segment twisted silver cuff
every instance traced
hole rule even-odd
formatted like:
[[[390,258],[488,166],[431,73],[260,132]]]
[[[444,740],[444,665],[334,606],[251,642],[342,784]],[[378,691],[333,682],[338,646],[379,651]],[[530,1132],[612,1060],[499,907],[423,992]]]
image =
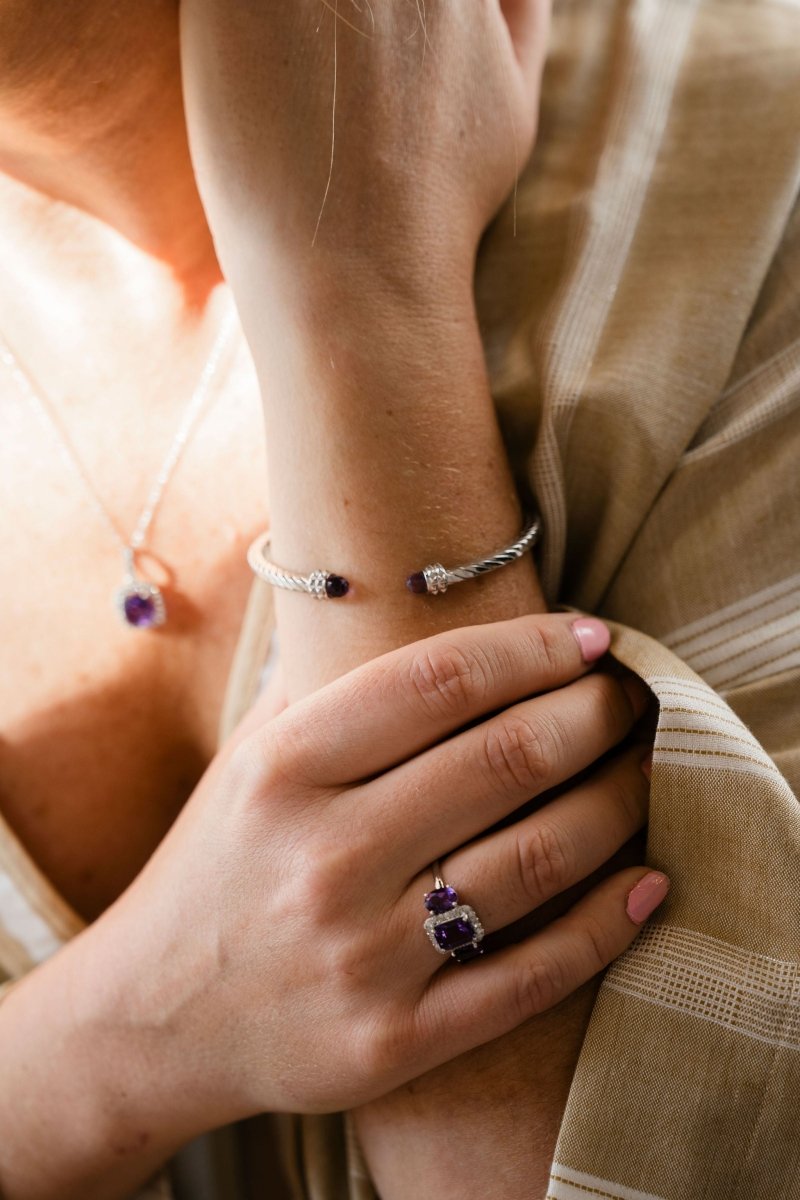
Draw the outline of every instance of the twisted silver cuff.
[[[534,546],[541,533],[541,521],[537,516],[513,544],[491,555],[471,563],[447,569],[440,563],[432,564],[409,576],[406,581],[406,585],[410,591],[416,594],[429,594],[434,595],[444,593],[449,586],[468,580],[498,569],[519,559]]]
[[[444,593],[449,586],[468,580],[498,569],[519,559],[534,546],[541,532],[541,520],[537,517],[522,533],[515,542],[491,555],[471,563],[449,568],[437,563],[428,566],[406,578],[406,586],[412,593],[434,595]],[[325,570],[315,570],[306,575],[290,573],[269,560],[270,532],[259,534],[247,551],[247,560],[253,572],[270,585],[293,591],[305,592],[320,600],[340,598],[348,594],[350,587],[349,581],[343,577]]]

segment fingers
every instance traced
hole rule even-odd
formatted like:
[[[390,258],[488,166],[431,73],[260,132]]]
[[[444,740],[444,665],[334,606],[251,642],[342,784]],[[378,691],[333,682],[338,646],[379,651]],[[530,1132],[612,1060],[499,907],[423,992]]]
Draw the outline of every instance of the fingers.
[[[311,784],[333,786],[367,778],[419,753],[470,722],[530,695],[560,687],[586,673],[609,646],[609,631],[601,621],[572,614],[539,614],[502,622],[459,629],[414,643],[373,660],[296,704],[269,726],[271,740],[291,777]]]
[[[462,966],[448,965],[434,976],[418,1007],[418,1018],[429,1056],[428,1069],[503,1034],[558,1003],[620,955],[634,939],[648,914],[639,900],[646,895],[653,907],[665,896],[670,882],[660,872],[629,897],[638,882],[655,874],[639,866],[622,871],[599,884],[564,915],[522,943]],[[625,909],[629,901],[637,918],[634,922]]]
[[[645,748],[637,744],[605,763],[591,777],[518,823],[471,843],[441,862],[441,875],[458,893],[462,901],[475,907],[487,932],[492,932],[516,921],[596,871],[646,823],[650,785],[640,765]],[[431,887],[429,870],[409,888],[408,911],[420,912],[421,895]]]
[[[417,874],[427,863],[442,858],[514,811],[522,804],[560,784],[587,768],[625,737],[645,707],[649,691],[635,676],[622,680],[605,673],[595,673],[542,696],[521,703],[425,752],[370,784],[369,806],[364,808],[363,821],[373,823],[396,850],[396,861]],[[549,805],[540,819],[540,829],[550,820]]]

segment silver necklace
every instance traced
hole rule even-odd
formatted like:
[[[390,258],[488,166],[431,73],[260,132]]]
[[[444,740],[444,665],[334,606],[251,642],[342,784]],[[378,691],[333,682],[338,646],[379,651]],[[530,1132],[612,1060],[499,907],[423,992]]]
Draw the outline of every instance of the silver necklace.
[[[186,407],[177,431],[151,487],[143,509],[130,536],[125,538],[102,500],[43,391],[34,384],[32,374],[25,369],[4,339],[0,336],[0,358],[42,422],[55,437],[64,462],[82,483],[96,513],[105,524],[123,553],[123,580],[113,597],[116,610],[129,628],[150,629],[164,624],[167,616],[163,593],[156,584],[137,573],[136,554],[141,549],[169,481],[198,423],[210,386],[236,322],[234,313],[230,312],[223,323],[194,391]]]

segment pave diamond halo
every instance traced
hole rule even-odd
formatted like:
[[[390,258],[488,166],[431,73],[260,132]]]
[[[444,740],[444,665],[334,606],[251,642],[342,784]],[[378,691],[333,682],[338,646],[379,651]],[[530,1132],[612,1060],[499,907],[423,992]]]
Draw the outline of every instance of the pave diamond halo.
[[[433,947],[441,954],[446,955],[470,945],[476,948],[478,944],[484,937],[484,928],[474,909],[468,905],[459,905],[446,912],[432,915],[423,924]]]

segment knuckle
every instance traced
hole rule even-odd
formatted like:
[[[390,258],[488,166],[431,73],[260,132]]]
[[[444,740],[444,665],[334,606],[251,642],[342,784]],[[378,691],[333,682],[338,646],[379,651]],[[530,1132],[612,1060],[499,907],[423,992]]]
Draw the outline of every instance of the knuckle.
[[[588,971],[592,975],[605,968],[618,953],[616,948],[611,930],[607,927],[596,917],[589,915],[584,918],[583,933]]]
[[[556,959],[540,959],[525,964],[518,973],[516,1002],[520,1023],[551,1008],[567,992],[564,969]]]
[[[416,1057],[418,1037],[413,1013],[397,1005],[390,1020],[371,1021],[362,1039],[360,1057],[366,1077],[372,1080],[384,1080],[406,1070],[410,1061]]]
[[[416,697],[421,700],[426,710],[437,717],[458,715],[469,709],[476,701],[480,701],[486,693],[488,685],[488,665],[481,651],[466,653],[453,643],[435,642],[425,648],[412,659],[410,671],[410,681]]]
[[[616,740],[631,725],[630,704],[620,683],[613,677],[607,674],[598,673],[586,678],[593,711],[600,721],[604,732],[612,739]]]
[[[565,889],[570,881],[570,856],[566,847],[564,833],[551,824],[540,820],[530,829],[518,835],[517,844],[519,877],[522,892],[533,908]]]
[[[238,797],[260,801],[264,795],[272,793],[284,778],[283,757],[273,731],[267,728],[258,730],[242,739],[233,750],[226,765],[227,780],[232,793]]]
[[[506,791],[535,793],[545,786],[549,771],[548,747],[541,727],[520,715],[510,715],[489,724],[485,732],[484,751],[486,765],[491,783]]]
[[[643,826],[647,817],[646,790],[644,786],[644,773],[638,772],[641,776],[642,784],[638,788],[631,785],[627,777],[623,778],[616,775],[610,775],[607,779],[605,785],[609,802],[614,809],[621,814],[626,829],[637,830]]]
[[[530,639],[531,653],[535,661],[538,672],[548,678],[560,676],[563,670],[565,656],[564,649],[564,630],[562,626],[554,626],[544,623],[535,625],[531,630],[529,635]]]
[[[353,858],[343,844],[336,840],[308,840],[297,850],[297,860],[293,873],[295,877],[303,879],[303,904],[304,918],[310,927],[320,930],[339,928],[346,916],[351,904],[350,890],[353,878]]]
[[[309,738],[313,736],[313,728],[302,725],[292,717],[278,718],[258,730],[253,736],[257,744],[261,775],[265,785],[295,784],[305,779],[309,763],[312,757],[309,753]]]
[[[346,1008],[368,992],[370,983],[370,968],[365,958],[363,946],[341,936],[327,938],[330,944],[321,959],[325,968],[326,989],[330,998],[335,997],[338,1003]]]

